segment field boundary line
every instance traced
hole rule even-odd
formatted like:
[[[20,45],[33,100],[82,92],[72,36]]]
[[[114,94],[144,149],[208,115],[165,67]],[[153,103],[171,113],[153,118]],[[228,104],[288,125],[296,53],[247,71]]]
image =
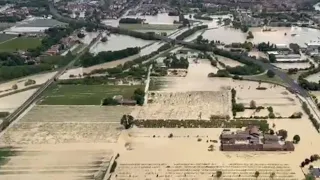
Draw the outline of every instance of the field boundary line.
[[[14,38],[9,39],[2,42],[0,42],[0,45],[13,40],[17,38],[18,37],[14,37]]]

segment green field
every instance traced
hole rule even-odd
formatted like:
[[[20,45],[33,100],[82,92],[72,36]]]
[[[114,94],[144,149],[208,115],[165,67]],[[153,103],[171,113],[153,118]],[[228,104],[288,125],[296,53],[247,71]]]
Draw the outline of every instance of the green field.
[[[12,39],[18,36],[16,35],[4,34],[0,34],[0,43],[6,41],[10,39]]]
[[[122,95],[126,98],[131,98],[135,89],[140,88],[145,88],[141,85],[126,86],[128,85],[55,85],[46,91],[42,100],[40,104],[51,105],[100,105],[102,99],[108,97],[112,97],[115,95]]]
[[[41,45],[41,38],[27,37],[19,37],[14,39],[13,39],[0,44],[0,51],[5,52],[11,52],[19,50],[26,50],[30,48],[35,48]]]

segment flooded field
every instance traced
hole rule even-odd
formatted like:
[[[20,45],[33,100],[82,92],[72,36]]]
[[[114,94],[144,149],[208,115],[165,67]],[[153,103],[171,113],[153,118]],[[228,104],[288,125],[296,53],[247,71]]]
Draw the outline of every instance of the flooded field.
[[[295,68],[302,69],[310,67],[310,64],[308,63],[272,63],[273,65],[281,69],[285,69],[286,70],[291,68]]]
[[[66,24],[53,19],[47,19],[36,17],[32,17],[20,22],[19,22],[14,26],[10,28],[5,30],[6,33],[11,34],[25,32],[42,32],[51,27],[60,26],[66,25]]]
[[[249,40],[256,44],[262,42],[268,42],[276,44],[285,44],[296,43],[301,46],[305,46],[305,44],[310,42],[319,41],[320,35],[320,31],[315,29],[308,28],[294,27],[273,27],[271,31],[267,32],[263,32],[261,28],[250,28],[250,31],[252,31],[255,39]],[[219,40],[225,43],[242,42],[247,41],[246,37],[247,34],[233,28],[227,27],[218,27],[220,28],[207,30],[203,35],[204,38],[211,40]]]
[[[309,76],[306,78],[308,81],[318,83],[320,80],[320,73],[315,73],[317,74],[313,74]]]
[[[90,48],[90,52],[95,54],[100,52],[103,51],[112,51],[121,50],[130,47],[142,47],[154,42],[155,41],[150,41],[132,37],[130,36],[114,34],[109,35],[111,36],[107,36],[108,40],[107,42],[101,42],[101,41],[94,45]],[[97,37],[98,33],[96,32],[92,32],[94,33],[87,33],[85,37],[81,40],[83,43],[88,44],[92,41],[93,38]]]
[[[124,18],[138,18],[145,19],[145,23],[154,24],[173,24],[174,21],[178,21],[179,19],[179,17],[177,16],[169,16],[168,13],[160,13],[155,16],[150,16],[148,15],[144,16],[140,15],[132,16],[124,16]]]

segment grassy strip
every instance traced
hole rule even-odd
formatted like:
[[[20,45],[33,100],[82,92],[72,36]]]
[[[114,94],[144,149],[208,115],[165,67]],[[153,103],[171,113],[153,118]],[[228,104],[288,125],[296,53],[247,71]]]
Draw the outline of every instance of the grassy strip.
[[[41,104],[50,105],[101,105],[101,100],[108,97],[112,97],[116,95],[121,95],[125,98],[130,99],[133,95],[134,90],[138,88],[144,89],[142,85],[131,85],[133,86],[127,85],[87,85],[83,84],[71,85],[72,84],[66,85],[60,85],[55,84],[48,89],[44,94]]]
[[[261,74],[263,75],[251,76],[241,76],[243,79],[244,80],[254,81],[259,82],[259,81],[269,83],[275,84],[287,87],[289,85],[285,83],[280,77],[276,76],[272,77],[274,78],[270,78],[266,75],[268,74]]]
[[[0,51],[3,52],[13,52],[17,50],[25,50],[35,48],[41,45],[41,38],[27,37],[18,37],[18,38],[8,41],[4,43],[0,44]]]

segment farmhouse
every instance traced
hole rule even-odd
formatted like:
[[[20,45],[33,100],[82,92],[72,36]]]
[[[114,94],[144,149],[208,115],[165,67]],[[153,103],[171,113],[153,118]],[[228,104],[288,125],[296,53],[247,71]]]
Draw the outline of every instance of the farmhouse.
[[[319,50],[318,50],[320,46],[320,42],[312,42],[310,43],[306,43],[307,47],[307,50],[308,54],[313,55],[319,54]]]
[[[221,143],[221,147],[220,147],[222,151],[293,151],[294,149],[292,142],[282,142],[277,135],[265,134],[264,135],[260,133],[258,127],[254,126],[246,128],[244,131],[238,131],[234,132],[228,131],[223,131],[221,135],[220,136]]]

